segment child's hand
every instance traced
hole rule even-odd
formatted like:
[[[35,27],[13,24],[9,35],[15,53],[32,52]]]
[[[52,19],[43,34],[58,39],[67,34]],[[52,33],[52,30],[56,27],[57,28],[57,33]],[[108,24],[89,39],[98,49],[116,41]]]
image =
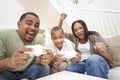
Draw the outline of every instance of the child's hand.
[[[49,64],[51,60],[50,55],[46,54],[42,54],[44,55],[37,56],[35,60],[36,65],[37,64],[48,65]]]
[[[56,61],[58,62],[62,62],[66,59],[62,56],[65,56],[62,54],[57,54],[56,57]]]
[[[77,53],[76,56],[71,59],[71,62],[79,62],[81,58],[80,53]]]

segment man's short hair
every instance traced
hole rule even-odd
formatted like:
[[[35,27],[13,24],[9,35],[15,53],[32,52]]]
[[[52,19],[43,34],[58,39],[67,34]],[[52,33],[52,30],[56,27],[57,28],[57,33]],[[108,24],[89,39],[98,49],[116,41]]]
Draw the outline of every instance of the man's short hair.
[[[20,18],[20,22],[21,21],[27,16],[25,15],[29,15],[29,14],[34,16],[38,18],[39,18],[38,15],[33,12],[27,12],[23,14],[22,14]]]

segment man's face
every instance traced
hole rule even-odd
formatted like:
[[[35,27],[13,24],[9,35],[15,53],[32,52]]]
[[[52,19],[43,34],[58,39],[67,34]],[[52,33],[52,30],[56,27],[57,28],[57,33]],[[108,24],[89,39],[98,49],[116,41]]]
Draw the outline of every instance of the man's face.
[[[18,22],[18,32],[21,38],[24,40],[28,41],[32,41],[36,35],[37,35],[39,31],[39,27],[40,23],[39,18],[36,17],[36,16],[28,14],[28,16],[27,14],[23,20]]]

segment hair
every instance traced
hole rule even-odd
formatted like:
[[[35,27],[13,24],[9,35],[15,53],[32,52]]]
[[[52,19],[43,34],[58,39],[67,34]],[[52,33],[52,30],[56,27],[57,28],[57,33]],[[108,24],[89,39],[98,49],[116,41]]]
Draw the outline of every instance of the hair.
[[[38,15],[33,12],[27,12],[23,14],[22,14],[20,18],[20,21],[22,21],[26,16],[30,14],[31,15],[35,16],[35,17],[39,18]]]
[[[63,29],[58,26],[54,26],[51,30],[51,34],[52,36],[52,32],[55,31],[61,31],[63,35],[64,33]]]
[[[75,35],[74,28],[75,23],[79,23],[83,26],[85,34],[86,41],[88,39],[89,35],[95,34],[94,35],[100,36],[98,32],[94,31],[88,31],[88,29],[86,23],[82,20],[77,20],[73,22],[71,28],[72,28],[72,32],[75,36],[75,37],[79,38]]]

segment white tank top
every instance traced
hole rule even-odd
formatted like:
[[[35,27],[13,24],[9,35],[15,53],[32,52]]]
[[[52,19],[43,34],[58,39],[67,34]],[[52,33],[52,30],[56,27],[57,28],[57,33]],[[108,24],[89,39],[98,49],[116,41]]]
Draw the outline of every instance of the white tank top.
[[[90,55],[90,48],[89,39],[87,42],[83,44],[79,43],[78,45],[78,49],[81,53],[81,61],[83,61],[83,60],[88,58]]]

